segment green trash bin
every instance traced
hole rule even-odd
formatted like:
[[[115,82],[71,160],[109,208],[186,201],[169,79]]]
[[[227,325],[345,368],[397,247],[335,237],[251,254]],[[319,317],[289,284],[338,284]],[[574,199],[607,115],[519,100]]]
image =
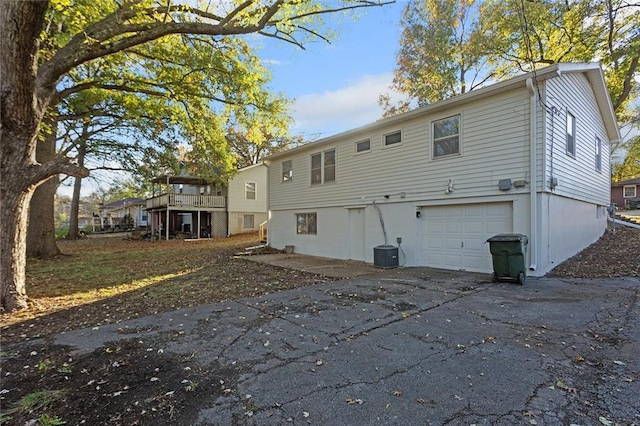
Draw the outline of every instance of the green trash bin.
[[[523,285],[525,283],[526,275],[525,261],[528,239],[526,235],[520,234],[500,234],[488,239],[492,256],[493,266],[493,282],[502,281],[515,281]]]
[[[631,210],[637,210],[638,208],[638,201],[632,200],[628,202],[628,209]]]

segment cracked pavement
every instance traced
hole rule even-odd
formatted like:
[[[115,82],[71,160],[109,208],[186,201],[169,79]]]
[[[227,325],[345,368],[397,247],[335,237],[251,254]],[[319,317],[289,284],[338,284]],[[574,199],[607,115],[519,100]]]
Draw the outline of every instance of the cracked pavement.
[[[151,340],[168,355],[188,355],[214,376],[217,370],[228,379],[213,382],[214,391],[194,422],[203,425],[278,425],[285,424],[394,425],[508,425],[519,424],[558,425],[640,424],[640,311],[638,278],[590,279],[529,278],[526,286],[504,283],[491,284],[489,275],[406,268],[400,272],[363,276],[246,299],[186,309],[91,329],[84,329],[55,336],[53,343],[72,346],[77,353],[88,353],[111,342],[140,339]]]

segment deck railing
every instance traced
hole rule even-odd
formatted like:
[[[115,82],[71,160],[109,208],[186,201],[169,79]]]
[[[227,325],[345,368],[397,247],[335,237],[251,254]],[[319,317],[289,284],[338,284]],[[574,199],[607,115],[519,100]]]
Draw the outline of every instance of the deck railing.
[[[265,221],[259,225],[259,233],[260,241],[264,243],[268,242],[267,241],[267,221]]]
[[[188,207],[211,208],[226,208],[226,197],[222,196],[206,195],[180,194],[168,193],[147,200],[147,208],[170,207]]]

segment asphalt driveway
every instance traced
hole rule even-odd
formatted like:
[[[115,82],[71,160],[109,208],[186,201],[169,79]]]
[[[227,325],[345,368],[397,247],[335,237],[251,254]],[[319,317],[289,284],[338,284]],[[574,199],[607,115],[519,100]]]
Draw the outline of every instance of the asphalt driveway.
[[[589,280],[546,278],[529,280],[526,286],[490,282],[488,275],[409,268],[401,270],[364,272],[357,277],[238,301],[196,307],[121,323],[57,335],[53,343],[72,346],[77,353],[87,353],[118,340],[153,342],[149,350],[171,356],[186,354],[209,371],[226,378],[215,383],[216,390],[200,402],[194,418],[176,419],[175,424],[244,425],[316,424],[321,425],[490,425],[564,425],[640,424],[640,374],[640,279]]]

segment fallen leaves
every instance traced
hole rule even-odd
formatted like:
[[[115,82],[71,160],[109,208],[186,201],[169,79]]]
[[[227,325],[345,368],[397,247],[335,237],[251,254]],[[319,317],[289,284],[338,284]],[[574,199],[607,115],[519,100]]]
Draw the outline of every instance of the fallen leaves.
[[[570,387],[566,385],[561,381],[557,381],[556,384],[556,386],[560,389],[564,390],[569,393],[577,393],[577,389],[573,387]]]

